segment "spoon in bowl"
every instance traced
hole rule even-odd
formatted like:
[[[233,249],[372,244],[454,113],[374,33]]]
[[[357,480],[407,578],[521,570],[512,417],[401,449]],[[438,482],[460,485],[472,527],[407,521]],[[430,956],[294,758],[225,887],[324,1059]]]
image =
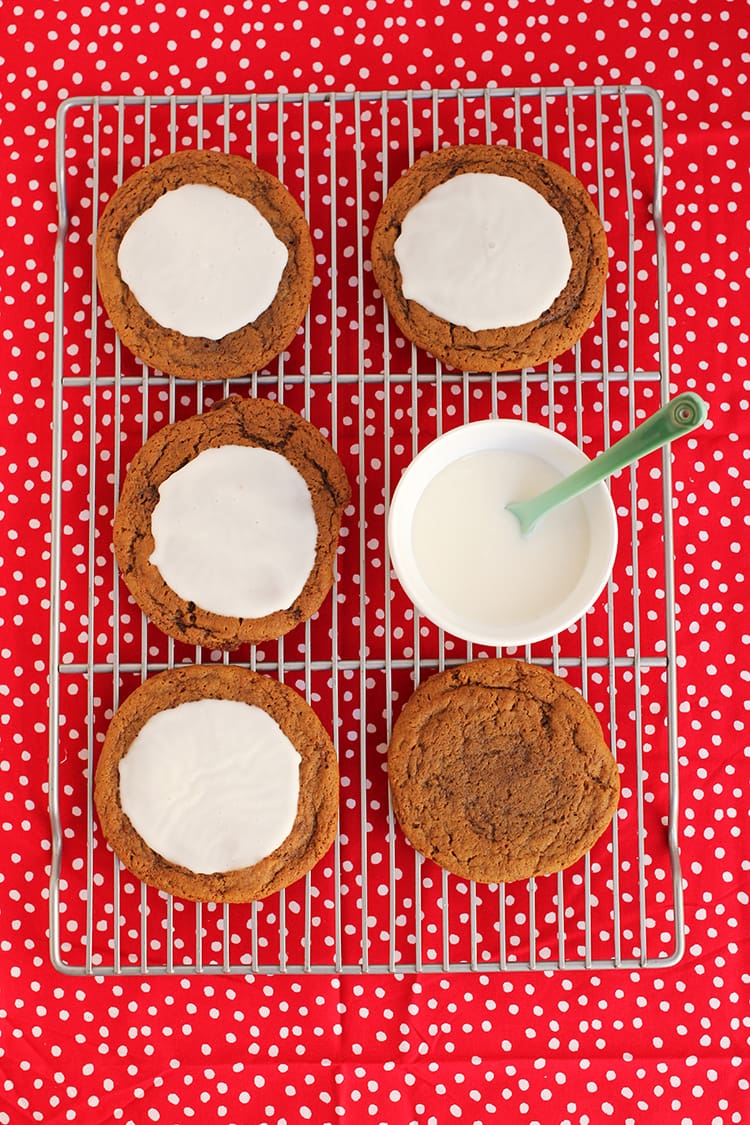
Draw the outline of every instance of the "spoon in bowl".
[[[705,422],[708,412],[708,405],[696,393],[684,392],[668,403],[624,437],[589,463],[537,496],[524,501],[511,502],[506,507],[519,521],[522,535],[528,535],[546,513],[580,494],[619,470],[632,464],[647,454],[694,430]]]

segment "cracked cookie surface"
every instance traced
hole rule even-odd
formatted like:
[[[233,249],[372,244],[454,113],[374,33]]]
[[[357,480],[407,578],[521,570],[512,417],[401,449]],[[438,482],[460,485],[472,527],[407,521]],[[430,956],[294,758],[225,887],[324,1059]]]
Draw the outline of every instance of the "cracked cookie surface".
[[[314,711],[293,689],[268,677],[236,666],[181,666],[146,680],[120,706],[110,724],[97,765],[94,794],[95,803],[104,834],[128,870],[148,884],[191,901],[244,902],[266,897],[304,876],[328,850],[336,835],[339,775],[335,750],[330,738]],[[279,847],[255,865],[231,871],[200,875],[168,860],[152,849],[133,827],[119,800],[119,763],[146,722],[158,713],[187,702],[205,699],[232,699],[262,708],[277,722],[300,756],[299,799],[293,829]]]
[[[481,882],[505,882],[556,872],[576,862],[596,841],[613,818],[619,796],[619,772],[594,712],[580,694],[563,680],[542,668],[511,659],[483,659],[435,675],[423,683],[406,703],[394,726],[388,752],[388,769],[394,812],[408,840],[419,852],[455,874]]]
[[[444,148],[422,157],[391,186],[375,224],[371,248],[373,274],[393,317],[406,337],[445,363],[464,371],[495,371],[518,370],[544,363],[572,347],[590,326],[601,306],[607,272],[608,254],[605,232],[594,203],[584,186],[566,170],[536,154],[507,146],[461,145]],[[572,265],[566,287],[540,317],[523,325],[475,331],[450,323],[403,295],[400,270],[394,248],[407,212],[433,188],[463,173],[481,173],[515,177],[538,192],[560,215],[566,230]]]
[[[163,427],[148,439],[129,464],[114,519],[113,536],[116,559],[124,581],[143,612],[165,633],[186,643],[226,649],[278,638],[314,614],[332,586],[341,519],[351,493],[344,466],[322,433],[295,412],[276,401],[235,396],[223,400],[207,412]],[[302,475],[309,489],[317,528],[314,564],[301,592],[288,608],[256,618],[230,617],[207,611],[190,601],[185,601],[165,582],[157,567],[149,561],[154,549],[151,518],[159,499],[159,485],[205,450],[231,444],[265,448],[281,454]]]
[[[132,174],[109,200],[98,225],[96,251],[97,280],[104,307],[122,342],[142,361],[166,373],[186,379],[207,380],[241,377],[264,366],[288,346],[303,320],[310,301],[314,272],[314,253],[308,224],[298,203],[279,180],[244,157],[205,150],[186,150],[165,156]],[[132,222],[166,193],[188,184],[208,184],[249,201],[267,221],[288,252],[288,259],[274,301],[256,320],[217,340],[188,336],[160,324],[144,310],[120,275],[118,264],[118,249]]]

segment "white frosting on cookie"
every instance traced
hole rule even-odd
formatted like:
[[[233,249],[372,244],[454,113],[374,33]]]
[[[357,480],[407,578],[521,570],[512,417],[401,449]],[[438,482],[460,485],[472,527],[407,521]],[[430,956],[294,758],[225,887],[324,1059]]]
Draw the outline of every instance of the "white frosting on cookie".
[[[314,565],[317,539],[317,525],[309,486],[295,467],[281,454],[263,448],[227,445],[205,450],[172,475],[159,487],[159,500],[152,515],[151,527],[155,545],[149,561],[157,567],[163,579],[184,601],[193,602],[205,611],[231,617],[256,618],[291,607],[302,590]]]
[[[288,258],[287,246],[277,238],[270,224],[250,202],[214,186],[202,184],[188,184],[167,192],[134,220],[122,239],[118,253],[118,266],[122,277],[142,307],[158,324],[190,337],[203,337],[216,340],[255,321],[274,301]]]
[[[406,213],[394,251],[401,271],[403,295],[441,318],[474,331],[516,326],[536,320],[565,288],[570,274],[571,260],[566,231],[560,214],[535,190],[515,178],[487,173],[464,173],[433,188]]]
[[[274,719],[261,708],[234,700],[210,699],[187,702],[153,716],[147,721],[119,763],[120,806],[141,838],[165,859],[200,874],[230,871],[257,863],[278,848],[291,832],[296,816],[299,797],[299,766],[301,757]]]

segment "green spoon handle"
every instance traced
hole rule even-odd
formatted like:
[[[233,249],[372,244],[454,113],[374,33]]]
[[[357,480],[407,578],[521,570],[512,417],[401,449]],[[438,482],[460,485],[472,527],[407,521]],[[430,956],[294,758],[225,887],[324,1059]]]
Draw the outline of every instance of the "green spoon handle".
[[[507,506],[519,518],[523,532],[527,533],[544,513],[569,500],[623,468],[632,464],[645,455],[690,432],[703,424],[707,416],[707,404],[696,394],[686,391],[664,406],[626,436],[583,467],[531,500],[515,503]]]

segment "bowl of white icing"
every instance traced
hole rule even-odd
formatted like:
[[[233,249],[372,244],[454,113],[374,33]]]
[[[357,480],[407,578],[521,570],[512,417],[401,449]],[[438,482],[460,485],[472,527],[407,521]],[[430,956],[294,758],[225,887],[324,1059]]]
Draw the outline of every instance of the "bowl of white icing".
[[[509,501],[531,499],[590,461],[574,443],[546,427],[518,420],[490,419],[461,426],[443,434],[422,450],[405,470],[392,497],[388,522],[389,551],[396,576],[415,606],[436,625],[465,640],[495,647],[510,647],[533,643],[565,630],[581,618],[597,600],[611,573],[617,546],[617,516],[607,486],[603,482],[545,515],[529,535],[522,535],[517,518],[505,509]]]

